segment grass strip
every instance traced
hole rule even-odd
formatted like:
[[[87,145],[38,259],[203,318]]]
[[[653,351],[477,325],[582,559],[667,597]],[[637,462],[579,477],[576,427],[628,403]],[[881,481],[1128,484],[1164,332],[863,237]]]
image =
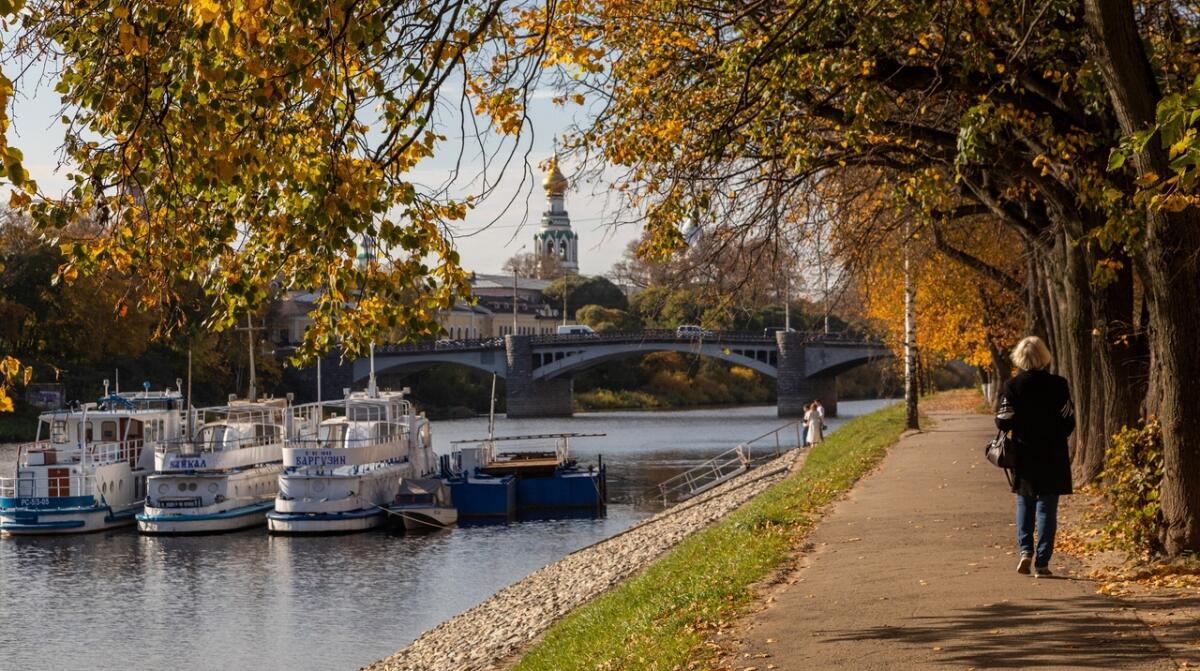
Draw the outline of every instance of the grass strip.
[[[553,626],[516,667],[517,671],[567,671],[578,669],[662,670],[682,668],[699,655],[707,634],[738,615],[753,598],[748,588],[783,562],[796,542],[815,525],[818,510],[838,497],[880,460],[903,431],[904,408],[901,403],[849,421],[812,449],[801,471],[778,483],[719,522],[689,538],[629,581],[578,609]]]

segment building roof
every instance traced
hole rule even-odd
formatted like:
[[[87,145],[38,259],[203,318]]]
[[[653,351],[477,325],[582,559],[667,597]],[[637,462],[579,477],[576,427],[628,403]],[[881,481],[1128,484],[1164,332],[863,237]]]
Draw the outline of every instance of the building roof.
[[[512,275],[495,274],[475,273],[470,281],[473,288],[488,289],[512,289],[514,280]],[[543,291],[554,281],[534,278],[527,278],[517,277],[516,282],[519,290]]]

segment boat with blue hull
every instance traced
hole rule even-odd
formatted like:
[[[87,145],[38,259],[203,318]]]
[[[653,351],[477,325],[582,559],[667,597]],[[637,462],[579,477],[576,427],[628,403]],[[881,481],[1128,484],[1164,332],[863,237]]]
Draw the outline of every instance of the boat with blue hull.
[[[150,535],[178,535],[228,532],[266,524],[266,514],[273,509],[278,486],[278,476],[283,471],[282,452],[288,436],[292,418],[290,402],[285,399],[271,399],[260,401],[238,401],[231,399],[230,405],[196,410],[188,423],[197,427],[188,439],[168,442],[160,446],[155,455],[156,473],[148,478],[146,508],[137,518],[139,532]]]
[[[606,469],[602,463],[594,466],[582,466],[570,454],[570,441],[575,438],[604,436],[604,434],[559,433],[500,437],[455,441],[451,453],[443,461],[443,474],[461,518],[507,518],[520,514],[551,511],[603,511],[606,503]]]
[[[153,470],[155,449],[159,444],[179,438],[184,426],[183,395],[177,390],[150,392],[148,382],[141,393],[109,393],[106,381],[104,398],[69,410],[42,413],[35,442],[19,446],[15,477],[0,478],[0,533],[11,535],[48,535],[94,532],[132,524],[144,505],[147,477]]]
[[[283,450],[284,469],[279,478],[279,489],[272,512],[267,514],[268,528],[272,534],[325,534],[359,532],[381,526],[387,517],[386,506],[392,503],[404,479],[436,476],[439,463],[433,451],[430,422],[422,415],[418,416],[406,396],[407,390],[397,392],[376,390],[373,375],[367,391],[347,393],[345,399],[297,406],[293,419],[297,434]]]

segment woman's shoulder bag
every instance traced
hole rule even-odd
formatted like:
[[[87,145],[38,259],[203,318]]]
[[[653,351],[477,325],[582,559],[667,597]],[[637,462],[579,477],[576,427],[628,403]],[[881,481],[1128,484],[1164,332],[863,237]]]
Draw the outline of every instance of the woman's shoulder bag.
[[[985,448],[985,455],[988,461],[994,465],[1005,470],[1006,477],[1012,485],[1012,476],[1009,471],[1015,467],[1014,451],[1015,447],[1013,438],[1007,432],[1000,430],[994,438],[988,442]]]

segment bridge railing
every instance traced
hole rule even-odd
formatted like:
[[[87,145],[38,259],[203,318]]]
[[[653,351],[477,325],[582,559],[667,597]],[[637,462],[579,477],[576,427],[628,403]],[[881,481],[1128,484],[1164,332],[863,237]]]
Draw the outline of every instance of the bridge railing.
[[[675,342],[724,344],[729,343],[772,344],[776,342],[774,332],[754,331],[714,331],[680,332],[670,329],[649,329],[636,331],[612,331],[588,334],[552,334],[531,336],[531,345],[572,345],[601,342],[614,343]],[[432,342],[381,345],[376,348],[376,354],[424,353],[441,351],[502,350],[505,346],[505,339],[501,337],[443,340]],[[799,333],[803,342],[817,342],[829,344],[860,344],[874,342],[861,334],[847,331],[839,332],[804,331]]]

